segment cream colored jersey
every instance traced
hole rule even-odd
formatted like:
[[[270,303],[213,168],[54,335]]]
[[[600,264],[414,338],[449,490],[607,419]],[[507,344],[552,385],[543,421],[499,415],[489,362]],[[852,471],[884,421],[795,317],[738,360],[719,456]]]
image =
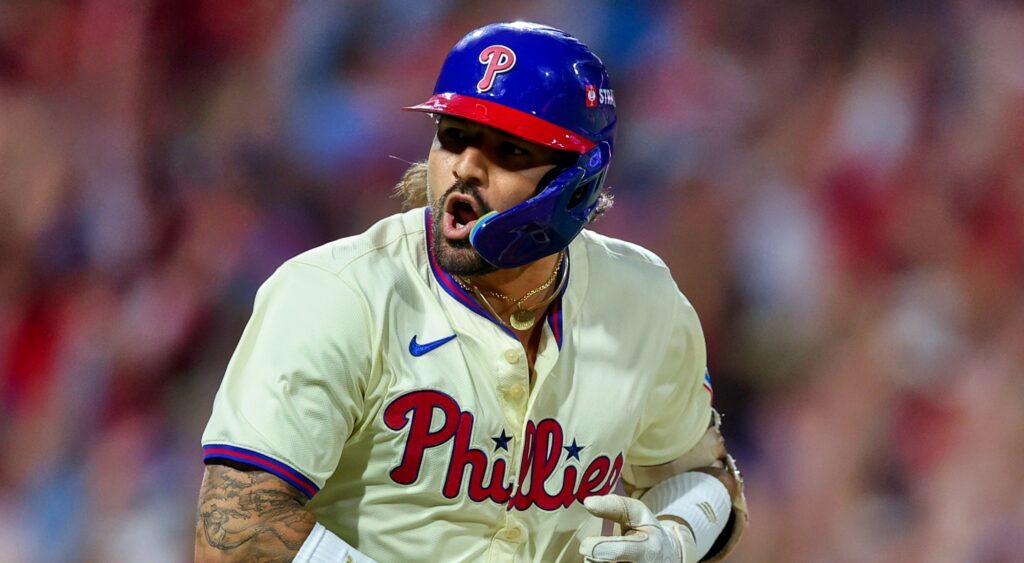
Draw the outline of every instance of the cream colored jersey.
[[[625,463],[655,466],[680,456],[697,442],[710,421],[710,388],[705,379],[705,342],[695,313],[658,257],[639,247],[584,230],[566,252],[567,285],[546,313],[532,387],[522,344],[433,262],[429,249],[429,213],[419,209],[382,220],[362,235],[336,241],[289,260],[258,291],[254,311],[230,362],[203,438],[205,461],[230,460],[248,463],[277,475],[312,498],[307,506],[324,526],[378,562],[445,561],[578,561],[577,540],[599,532],[600,523],[581,505],[585,496],[612,492]]]

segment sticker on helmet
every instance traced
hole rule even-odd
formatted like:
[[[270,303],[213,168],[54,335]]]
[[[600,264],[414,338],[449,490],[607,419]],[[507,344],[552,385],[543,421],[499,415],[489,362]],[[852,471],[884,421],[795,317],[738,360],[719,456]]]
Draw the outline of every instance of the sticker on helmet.
[[[480,93],[489,91],[493,87],[496,75],[510,71],[516,63],[516,54],[509,48],[502,45],[492,45],[482,50],[478,59],[480,63],[486,65],[483,76],[477,85],[477,89]]]
[[[614,97],[614,93],[612,89],[603,88],[599,90],[599,102],[602,104],[609,105],[615,107],[616,105]]]
[[[608,105],[614,107],[616,106],[613,89],[603,88],[598,89],[596,86],[587,84],[585,87],[585,100],[587,108],[597,108],[599,104]]]

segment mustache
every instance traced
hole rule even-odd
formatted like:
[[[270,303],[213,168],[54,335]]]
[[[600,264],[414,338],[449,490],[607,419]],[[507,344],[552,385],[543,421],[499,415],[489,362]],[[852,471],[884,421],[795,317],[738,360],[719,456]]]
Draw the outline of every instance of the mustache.
[[[481,216],[494,210],[483,200],[478,187],[465,181],[460,179],[455,181],[451,187],[447,190],[439,200],[439,202],[444,202],[452,194],[457,192],[472,197],[475,201],[480,211]]]

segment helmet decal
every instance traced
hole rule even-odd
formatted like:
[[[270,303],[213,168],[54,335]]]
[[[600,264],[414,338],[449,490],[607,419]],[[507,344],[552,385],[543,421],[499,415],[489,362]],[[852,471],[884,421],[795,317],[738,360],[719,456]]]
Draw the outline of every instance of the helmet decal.
[[[608,88],[600,88],[599,100],[601,104],[605,104],[614,107],[616,106],[613,90]]]
[[[586,107],[591,108],[596,108],[598,105],[598,97],[597,88],[593,85],[585,85]]]
[[[503,45],[492,45],[482,50],[478,58],[480,63],[486,65],[483,76],[477,85],[477,90],[482,93],[488,91],[493,87],[496,75],[510,71],[516,63],[516,55],[513,50]]]

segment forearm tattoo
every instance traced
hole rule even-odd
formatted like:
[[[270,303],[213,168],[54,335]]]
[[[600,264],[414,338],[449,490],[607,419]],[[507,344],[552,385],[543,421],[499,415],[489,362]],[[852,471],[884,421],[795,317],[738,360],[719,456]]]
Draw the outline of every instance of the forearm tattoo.
[[[200,492],[196,532],[196,561],[245,561],[272,562],[292,560],[316,523],[314,516],[304,508],[305,498],[300,492],[273,475],[260,471],[246,471],[221,465],[208,465]]]

